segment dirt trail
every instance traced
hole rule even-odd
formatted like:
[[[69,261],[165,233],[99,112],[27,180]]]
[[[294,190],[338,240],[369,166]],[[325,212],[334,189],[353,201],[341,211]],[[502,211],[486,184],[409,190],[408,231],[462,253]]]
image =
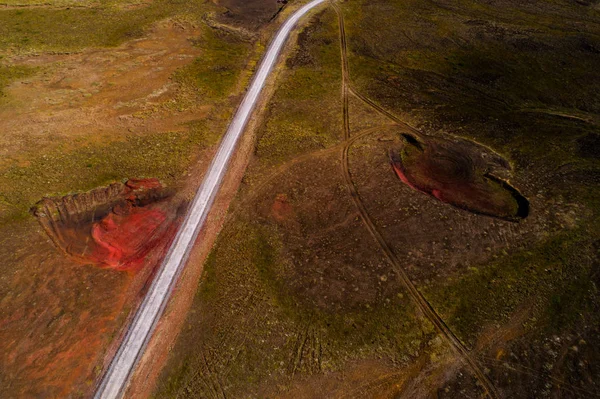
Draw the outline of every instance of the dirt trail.
[[[278,177],[294,166],[309,159],[327,155],[340,150],[346,143],[346,140],[328,148],[307,153],[298,156],[284,163],[271,172],[270,174],[261,180],[261,183],[252,188],[252,193],[243,199],[236,207],[236,209],[242,209],[255,201],[259,195],[263,192],[263,188],[267,187],[271,183]],[[385,128],[396,126],[395,122],[372,127],[356,132],[355,135],[354,140],[379,131]]]
[[[349,108],[349,99],[348,95],[349,91],[349,73],[347,55],[347,47],[345,30],[345,26],[343,18],[343,14],[336,4],[332,2],[332,6],[338,16],[338,20],[340,44],[342,77],[342,90],[344,139],[348,140],[350,137]]]
[[[471,357],[468,350],[456,336],[426,299],[420,292],[412,282],[391,248],[384,239],[371,219],[365,206],[362,201],[349,171],[349,164],[348,153],[351,146],[357,139],[365,135],[357,136],[346,143],[342,151],[342,166],[344,178],[353,201],[357,208],[364,223],[372,237],[376,240],[389,262],[392,264],[394,271],[412,298],[426,317],[430,321],[456,352],[471,368],[491,398],[499,398],[500,396],[491,382],[483,372],[476,360]]]
[[[362,201],[350,174],[348,154],[351,146],[359,138],[365,136],[368,132],[349,139],[349,126],[346,125],[348,120],[347,94],[349,90],[358,98],[368,105],[395,122],[400,127],[420,137],[421,133],[354,89],[349,89],[350,80],[347,57],[347,46],[343,14],[336,5],[333,6],[338,15],[343,75],[344,117],[344,129],[347,140],[342,150],[342,170],[349,192],[362,220],[370,234],[379,245],[401,282],[405,287],[413,300],[422,312],[435,327],[461,359],[468,364],[488,394],[492,399],[501,397],[493,384],[485,374],[476,360],[472,357],[467,349],[413,283],[389,244],[385,240],[370,217],[366,207]]]

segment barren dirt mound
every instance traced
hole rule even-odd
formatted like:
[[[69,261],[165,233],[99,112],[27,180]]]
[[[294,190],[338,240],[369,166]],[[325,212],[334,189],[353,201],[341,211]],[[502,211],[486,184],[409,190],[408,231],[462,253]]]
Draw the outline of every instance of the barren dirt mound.
[[[84,193],[71,195],[60,198],[45,198],[36,204],[32,211],[49,236],[58,248],[77,260],[82,262],[119,270],[134,270],[141,266],[145,257],[153,248],[169,241],[174,229],[173,223],[175,216],[174,212],[169,212],[162,203],[169,193],[157,179],[138,180],[132,179],[124,183],[116,183]]]
[[[527,217],[529,210],[529,202],[514,187],[498,176],[506,174],[510,167],[506,160],[476,144],[463,140],[457,141],[428,137],[417,138],[408,134],[403,134],[403,142],[399,150],[391,149],[390,156],[393,168],[401,181],[413,188],[433,196],[441,201],[462,209],[477,213],[514,221]]]

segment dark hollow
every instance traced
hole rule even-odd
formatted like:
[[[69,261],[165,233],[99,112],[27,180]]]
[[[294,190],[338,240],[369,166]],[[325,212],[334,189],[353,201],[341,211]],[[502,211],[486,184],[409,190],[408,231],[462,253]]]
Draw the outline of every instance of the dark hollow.
[[[529,201],[515,188],[502,179],[498,178],[491,174],[487,173],[484,176],[488,179],[499,184],[511,194],[516,201],[518,206],[517,212],[515,216],[519,219],[524,219],[529,215],[530,207]]]

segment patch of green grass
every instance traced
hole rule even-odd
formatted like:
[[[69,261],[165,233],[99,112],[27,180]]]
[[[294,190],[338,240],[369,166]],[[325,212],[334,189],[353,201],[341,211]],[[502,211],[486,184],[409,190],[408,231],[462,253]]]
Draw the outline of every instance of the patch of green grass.
[[[187,124],[190,130],[190,134],[194,139],[203,149],[214,145],[218,144],[221,137],[222,129],[220,130],[210,126],[206,120],[199,120],[193,121]]]
[[[24,66],[16,66],[0,65],[0,99],[6,95],[3,90],[7,85],[16,80],[25,78],[35,73],[35,68],[28,67]]]
[[[490,264],[471,268],[467,273],[447,281],[443,286],[428,290],[424,294],[461,339],[472,344],[481,330],[493,323],[505,324],[509,317],[521,304],[535,304],[542,309],[545,316],[541,321],[548,322],[552,328],[567,328],[580,312],[585,312],[587,300],[598,290],[590,280],[592,248],[589,243],[589,232],[581,229],[558,234],[528,249],[506,256]]]
[[[154,0],[149,6],[136,9],[115,8],[108,4],[91,8],[29,8],[0,10],[0,50],[10,49],[17,52],[38,51],[76,51],[88,47],[109,47],[118,45],[127,40],[140,37],[146,28],[156,21],[177,15],[193,15],[197,18],[211,6],[199,0],[179,1]]]
[[[340,58],[336,15],[330,10],[326,10],[315,16],[308,27],[300,34],[297,48],[288,60],[286,69],[279,78],[280,82],[269,104],[265,123],[261,130],[256,150],[257,155],[263,160],[273,162],[280,162],[301,153],[329,146],[341,138],[342,108],[340,100],[341,81]]]
[[[131,135],[120,141],[113,141],[106,145],[88,144],[74,151],[68,143],[58,142],[51,148],[35,150],[28,146],[26,167],[15,162],[0,171],[0,201],[2,222],[25,218],[28,208],[45,195],[60,195],[74,191],[84,191],[117,180],[134,177],[157,177],[168,182],[174,182],[188,165],[194,151],[217,144],[232,111],[232,105],[225,100],[238,89],[242,71],[253,48],[251,43],[243,42],[233,35],[220,32],[205,26],[196,44],[202,48],[202,55],[190,65],[175,72],[174,79],[182,88],[181,93],[193,92],[192,96],[183,94],[183,100],[178,98],[177,107],[186,106],[180,101],[220,104],[208,119],[189,122],[189,133],[160,133],[143,136]],[[112,9],[74,9],[68,10],[24,9],[12,23],[18,25],[23,23],[23,29],[30,34],[38,34],[31,48],[76,49],[94,45],[113,45],[143,32],[143,28],[152,22],[166,17],[195,11],[198,15],[209,7],[200,2],[168,2],[154,1],[152,5],[134,12]],[[22,78],[34,72],[32,68],[13,66],[0,66],[0,89],[13,80]],[[16,31],[0,38],[8,46],[16,46],[20,34]],[[0,20],[8,15],[12,11],[0,11]],[[0,21],[0,30],[7,28]]]
[[[58,0],[1,0],[0,5],[4,5],[16,7],[22,7],[24,8],[34,6],[57,7],[79,6],[80,7],[102,6],[113,5],[127,5],[131,4],[134,5],[139,4],[143,1],[133,0]]]
[[[224,97],[231,94],[239,80],[252,47],[250,43],[243,41],[239,37],[227,32],[215,30],[205,26],[200,37],[196,42],[197,46],[201,48],[202,54],[194,62],[175,73],[174,80],[183,85],[188,89],[194,91],[204,101],[209,101]]]

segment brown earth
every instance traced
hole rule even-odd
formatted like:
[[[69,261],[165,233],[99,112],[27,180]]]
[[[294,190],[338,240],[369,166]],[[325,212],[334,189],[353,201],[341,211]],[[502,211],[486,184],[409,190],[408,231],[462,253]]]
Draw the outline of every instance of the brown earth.
[[[257,31],[260,27],[273,20],[277,15],[284,4],[276,0],[216,0],[215,2],[226,10],[218,17],[224,23],[229,23],[246,28],[252,32]]]
[[[189,198],[189,190],[183,189],[176,196],[150,203],[129,181],[129,187],[118,182],[115,196],[129,196],[137,191],[140,196],[124,202],[124,207],[115,206],[109,193],[100,198],[93,194],[86,196],[92,201],[63,221],[58,234],[71,235],[68,240],[53,242],[33,218],[0,226],[0,253],[5,263],[0,289],[0,340],[2,344],[0,359],[0,397],[44,397],[89,396],[102,369],[114,350],[123,327],[142,297],[172,233],[172,224],[178,215],[178,210]],[[16,63],[39,67],[40,73],[7,87],[7,100],[0,109],[0,126],[3,132],[0,142],[2,166],[16,163],[25,167],[39,151],[70,151],[123,140],[123,131],[141,136],[162,131],[189,131],[187,122],[205,118],[211,105],[188,105],[181,109],[181,88],[170,79],[173,73],[199,55],[199,50],[190,40],[200,33],[194,26],[168,21],[157,24],[145,38],[128,42],[115,49],[95,49],[73,54],[43,54],[12,59]],[[72,253],[91,240],[94,228],[97,248],[117,245],[120,255],[109,259],[106,252],[87,253],[83,256],[66,256],[56,245]],[[121,243],[141,231],[156,236],[163,243],[150,250],[135,243]],[[201,176],[212,151],[209,147],[194,155],[197,162],[194,172]],[[131,270],[127,273],[95,267],[102,265]],[[105,215],[105,220],[92,222],[89,215]],[[69,195],[58,203],[70,202],[78,196]],[[70,223],[74,214],[86,223]],[[147,216],[154,216],[154,222],[148,223]]]
[[[319,139],[330,132],[319,131],[279,160],[269,157],[269,149],[285,144],[270,137],[268,126],[298,126],[289,113],[301,120],[328,119],[328,93],[318,92],[328,67],[321,50],[336,43],[337,29],[319,37],[334,14],[322,13],[312,20],[284,79],[300,79],[287,87],[319,93],[311,109],[303,108],[306,98],[264,104],[269,118],[256,121],[258,150],[250,157],[254,136],[247,135],[214,210],[162,320],[130,388],[131,396],[147,396],[161,367],[171,352],[157,395],[184,397],[212,396],[341,397],[482,397],[482,374],[506,397],[596,397],[598,377],[598,299],[597,182],[594,76],[585,64],[598,54],[593,39],[574,38],[575,32],[596,27],[594,9],[575,8],[593,3],[535,2],[511,11],[513,0],[474,5],[452,0],[426,2],[358,1],[341,3],[349,21],[351,62],[345,59],[346,34],[340,17],[342,96],[335,124],[343,134],[328,142]],[[2,227],[0,256],[8,261],[0,286],[0,342],[4,342],[0,378],[0,394],[7,396],[88,396],[104,362],[108,361],[130,308],[140,297],[161,254],[147,258],[148,266],[133,275],[80,265],[57,252],[31,219],[22,225]],[[510,179],[531,201],[531,215],[517,223],[482,215],[480,202],[466,213],[399,183],[389,164],[390,145],[397,149],[399,133],[425,132],[444,151],[448,131],[490,146],[515,167]],[[158,119],[192,120],[209,107],[183,107],[181,119],[168,108],[178,96],[175,88],[162,92],[167,74],[153,82],[137,81],[146,88],[133,97],[115,92],[107,103],[93,103],[94,93],[71,97],[60,84],[53,90],[39,76],[29,79],[52,98],[73,99],[73,120],[50,121],[55,137],[36,130],[36,140],[20,146],[18,129],[28,129],[27,104],[19,101],[19,82],[11,87],[13,117],[21,119],[22,126],[9,126],[15,161],[28,162],[17,155],[34,151],[38,139],[49,148],[64,128],[80,124],[88,113],[76,113],[78,107],[97,112],[109,126],[84,125],[117,141],[110,128],[112,121],[127,129],[184,129]],[[469,352],[461,358],[416,306],[401,273]],[[436,183],[422,190],[434,195],[449,171],[430,167],[436,160],[413,153],[419,182]],[[172,204],[182,204],[192,195],[204,168],[199,162]],[[237,26],[252,26],[238,10],[246,2],[226,2],[232,11],[217,18]],[[551,79],[563,54],[575,69],[560,69],[562,83],[578,73],[567,91]],[[224,217],[248,161],[251,165],[229,215]],[[522,69],[524,77],[517,91],[502,85],[519,79],[505,75]],[[75,68],[88,68],[83,54],[54,56],[76,59]],[[470,357],[480,366],[480,375],[458,363]],[[532,109],[528,101],[549,102],[524,116],[514,109]],[[223,222],[224,230],[204,268],[204,261]],[[265,20],[274,8],[267,2],[255,15]],[[109,220],[123,222],[132,212],[118,210]],[[430,63],[427,56],[442,54],[449,48],[456,53]],[[465,177],[462,167],[450,169],[450,178]],[[39,103],[39,107],[60,113],[63,107]],[[453,162],[472,151],[459,146]],[[572,40],[585,54],[584,60],[569,47]],[[122,100],[127,114],[108,106]],[[155,89],[161,101],[147,108]],[[291,104],[284,113],[276,114],[278,104]],[[525,88],[539,76],[544,77],[537,87]],[[195,298],[196,282],[204,269],[204,277]],[[136,53],[135,41],[121,47]],[[294,139],[295,130],[286,130],[285,140]],[[50,67],[50,76],[63,68],[59,64]],[[94,142],[90,135],[82,135],[82,143]],[[208,148],[198,158],[207,159],[212,151]],[[542,75],[532,65],[546,65]],[[315,68],[308,77],[302,66]],[[532,57],[531,66],[519,63]],[[520,103],[531,92],[535,98]],[[135,64],[129,77],[135,79]]]
[[[1,393],[10,396],[89,396],[117,347],[120,335],[144,293],[164,253],[162,244],[147,252],[139,239],[141,235],[157,236],[162,243],[167,243],[172,229],[169,224],[192,197],[202,178],[207,162],[214,153],[214,142],[193,154],[193,165],[182,177],[167,175],[176,182],[174,195],[164,199],[162,194],[149,201],[132,198],[116,204],[107,198],[91,205],[75,217],[59,218],[50,231],[56,245],[71,253],[67,257],[53,247],[40,228],[29,221],[16,226],[8,225],[0,235],[12,238],[0,247],[11,255],[13,247],[20,249],[9,257],[7,273],[16,276],[2,282],[1,338],[6,343],[0,376]],[[142,137],[159,132],[189,132],[195,124],[208,121],[202,128],[222,130],[237,96],[247,82],[247,74],[241,73],[233,92],[227,94],[217,115],[209,116],[214,103],[204,102],[171,77],[202,53],[195,40],[202,30],[189,22],[171,21],[157,23],[144,38],[128,42],[115,49],[95,49],[73,54],[43,54],[12,58],[9,62],[38,68],[39,73],[8,87],[1,112],[6,165],[16,164],[26,168],[38,150],[68,152],[84,148],[93,148],[122,140],[124,134]],[[184,299],[167,308],[167,330],[159,330],[155,337],[173,339],[180,325],[168,315],[183,315],[201,271],[203,257],[217,233],[229,200],[234,194],[245,165],[244,157],[237,157],[232,168],[238,171],[224,183],[225,198],[217,198],[214,211],[209,218],[210,228],[200,233],[199,240],[208,243],[192,254],[191,262],[199,267],[186,269],[176,291],[189,294],[174,297]],[[206,21],[218,36],[229,35],[232,42],[247,41],[246,31],[231,27]],[[69,195],[49,200],[53,205],[87,202],[90,194]],[[33,299],[44,303],[44,312],[25,305]],[[86,247],[91,242],[107,250],[89,253]],[[48,322],[48,317],[69,321],[69,325]],[[25,328],[36,332],[25,340],[22,335]],[[156,375],[161,365],[150,364],[152,373]],[[97,276],[90,287],[89,273]],[[24,357],[35,357],[35,362],[23,361]],[[59,290],[51,301],[45,297]],[[128,274],[114,269],[128,269]],[[169,312],[174,307],[185,310]],[[149,353],[157,347],[151,343]],[[116,197],[124,197],[120,189]],[[94,266],[110,266],[103,270]],[[182,158],[176,162],[190,162]],[[100,221],[93,218],[104,215]],[[271,27],[264,34],[270,35]]]
[[[210,106],[192,107],[181,112],[173,112],[169,107],[178,94],[176,84],[169,79],[174,71],[191,62],[201,52],[189,39],[199,35],[199,30],[191,26],[173,22],[164,22],[156,25],[147,37],[129,42],[115,49],[88,50],[73,54],[42,54],[13,59],[13,63],[41,68],[41,73],[12,85],[6,89],[10,103],[0,109],[0,129],[3,133],[0,139],[0,166],[17,159],[26,162],[30,154],[42,148],[52,148],[60,143],[64,151],[88,144],[106,143],[121,139],[123,131],[138,134],[163,131],[180,131],[187,128],[184,123],[206,116]]]
[[[310,136],[315,142],[343,125],[344,141],[338,136],[327,144],[294,148],[281,157],[272,157],[267,148],[301,142],[312,131],[298,120],[326,119],[332,106],[319,75],[326,75],[327,47],[338,32],[329,30],[325,41],[321,30],[331,22],[331,14],[323,13],[312,20],[289,63],[281,91],[269,104],[269,117],[259,131],[257,149],[229,218],[209,259],[195,301],[155,394],[160,397],[449,397],[482,397],[484,388],[490,397],[595,397],[598,353],[589,342],[597,342],[597,242],[597,221],[593,197],[596,165],[572,156],[597,128],[573,118],[538,116],[527,120],[510,110],[532,91],[503,87],[505,68],[494,75],[495,64],[484,59],[508,43],[503,59],[528,82],[538,75],[537,90],[557,95],[546,73],[536,75],[534,67],[505,58],[514,53],[512,37],[539,33],[550,20],[553,30],[562,18],[554,19],[557,9],[586,18],[594,15],[565,2],[539,3],[507,12],[514,2],[479,5],[449,0],[425,1],[347,1],[339,5],[349,21],[350,63],[345,71],[343,25],[340,30],[342,82],[331,91],[341,95],[336,127]],[[451,155],[449,165],[435,170],[435,156],[415,159],[422,178],[440,184],[447,178],[471,181],[484,174],[489,165],[476,159],[489,150],[498,156],[497,174],[521,190],[531,203],[531,213],[518,223],[477,212],[465,212],[400,183],[389,163],[389,147],[397,148],[400,133],[425,137],[437,146],[435,155]],[[505,27],[518,14],[517,25],[535,24],[537,31]],[[461,56],[447,54],[446,63],[435,58],[449,46]],[[590,94],[579,107],[594,108],[596,96]],[[558,50],[539,55],[540,63],[558,56]],[[586,60],[578,58],[582,76],[591,72]],[[540,35],[560,42],[563,36],[552,31]],[[289,103],[286,89],[304,93]],[[271,125],[285,129],[280,141]],[[561,92],[565,102],[575,101],[566,90]],[[579,19],[567,19],[565,33]],[[432,380],[432,369],[447,375]],[[307,97],[314,100],[313,108],[303,107]],[[470,359],[468,368],[460,369],[456,364]],[[433,328],[432,320],[443,323],[445,328]],[[471,158],[454,169],[457,159]],[[486,34],[495,35],[490,47]],[[428,35],[412,37],[420,29]],[[277,112],[283,104],[288,112]],[[577,115],[576,109],[563,114]]]
[[[511,167],[506,160],[490,151],[465,140],[434,138],[422,136],[418,138],[404,132],[400,149],[390,148],[390,156],[393,168],[402,182],[417,190],[422,191],[442,201],[462,209],[508,220],[517,221],[526,217],[529,213],[529,201],[500,176],[509,176]]]

